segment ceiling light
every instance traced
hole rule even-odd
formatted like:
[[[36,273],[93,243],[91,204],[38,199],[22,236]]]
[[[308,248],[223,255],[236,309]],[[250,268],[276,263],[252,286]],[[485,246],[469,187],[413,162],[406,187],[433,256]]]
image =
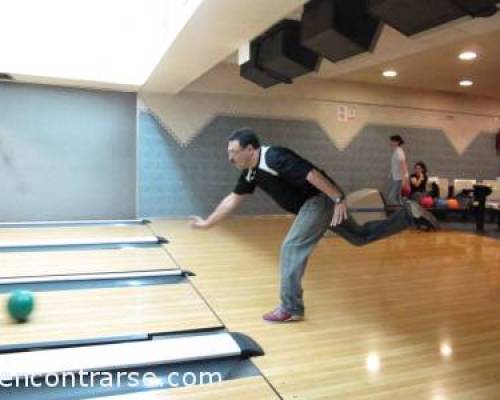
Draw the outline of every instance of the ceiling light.
[[[394,70],[387,70],[383,71],[382,75],[387,78],[392,78],[397,76],[399,74]]]
[[[461,60],[469,61],[477,58],[477,53],[472,51],[465,51],[461,53],[460,53],[458,57]]]
[[[473,81],[469,80],[461,80],[459,83],[460,86],[466,87],[471,86],[473,85]]]

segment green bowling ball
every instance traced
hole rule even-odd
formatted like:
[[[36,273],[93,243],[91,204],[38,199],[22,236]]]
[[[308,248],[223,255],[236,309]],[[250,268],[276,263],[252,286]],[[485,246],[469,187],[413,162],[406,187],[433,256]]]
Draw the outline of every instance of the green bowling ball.
[[[25,290],[16,290],[10,294],[7,305],[8,311],[11,317],[18,322],[24,322],[28,319],[34,308],[34,298],[32,292]]]

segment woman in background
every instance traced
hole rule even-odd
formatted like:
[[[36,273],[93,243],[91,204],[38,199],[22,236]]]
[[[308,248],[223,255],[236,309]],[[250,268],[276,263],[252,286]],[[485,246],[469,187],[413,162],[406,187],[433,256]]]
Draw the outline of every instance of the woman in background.
[[[414,173],[410,177],[410,187],[411,191],[410,194],[410,198],[414,200],[418,200],[422,195],[426,194],[426,188],[428,179],[427,172],[427,168],[424,162],[420,161],[415,164],[414,169]]]

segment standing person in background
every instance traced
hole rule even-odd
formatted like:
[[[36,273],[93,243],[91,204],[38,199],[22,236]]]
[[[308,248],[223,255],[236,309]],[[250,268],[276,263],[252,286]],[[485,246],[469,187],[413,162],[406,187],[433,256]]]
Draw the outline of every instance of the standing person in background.
[[[391,162],[391,185],[388,194],[388,205],[403,205],[402,194],[402,188],[409,186],[408,175],[408,169],[405,152],[402,147],[404,141],[400,135],[394,135],[390,137],[390,144],[393,151]]]

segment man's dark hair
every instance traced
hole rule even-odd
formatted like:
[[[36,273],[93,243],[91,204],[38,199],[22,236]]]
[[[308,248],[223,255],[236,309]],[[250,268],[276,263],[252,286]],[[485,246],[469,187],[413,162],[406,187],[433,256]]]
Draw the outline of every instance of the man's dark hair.
[[[248,128],[242,128],[236,130],[232,132],[227,141],[232,141],[237,140],[239,143],[241,148],[246,148],[249,144],[255,149],[260,149],[260,144],[259,139],[255,132]]]
[[[390,138],[391,141],[396,142],[397,142],[399,146],[400,145],[404,144],[404,141],[400,135],[392,135]]]

